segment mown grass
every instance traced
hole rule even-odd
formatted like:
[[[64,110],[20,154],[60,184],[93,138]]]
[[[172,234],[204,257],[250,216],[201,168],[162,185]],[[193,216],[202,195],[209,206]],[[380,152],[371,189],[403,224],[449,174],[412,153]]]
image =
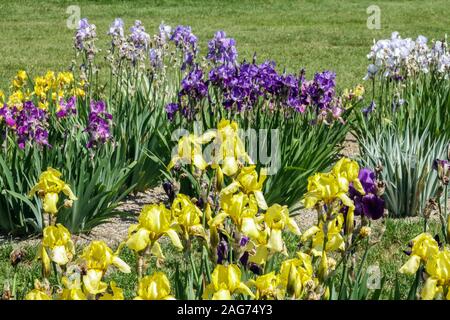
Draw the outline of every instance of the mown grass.
[[[304,66],[309,73],[325,69],[337,71],[339,87],[350,86],[362,81],[367,64],[366,56],[374,38],[389,37],[392,31],[398,31],[404,36],[416,37],[419,33],[431,37],[443,37],[448,30],[450,7],[447,0],[425,1],[375,1],[381,11],[381,30],[368,30],[366,23],[368,16],[366,9],[375,2],[368,0],[335,1],[331,0],[299,0],[295,1],[281,0],[260,1],[240,0],[220,1],[216,0],[188,1],[178,0],[136,1],[41,1],[21,0],[0,2],[0,23],[1,27],[0,48],[0,87],[7,87],[11,78],[18,69],[25,69],[35,74],[44,72],[48,69],[66,69],[73,57],[72,42],[73,31],[66,27],[66,21],[69,16],[66,12],[68,5],[79,5],[82,16],[96,24],[101,46],[105,47],[108,41],[106,34],[109,25],[115,17],[122,17],[129,28],[136,18],[142,20],[150,33],[154,33],[161,20],[173,26],[178,24],[191,25],[204,51],[207,46],[207,42],[217,30],[223,30],[236,39],[239,52],[241,58],[251,59],[255,51],[259,60],[274,59],[281,70],[285,68],[293,72]]]

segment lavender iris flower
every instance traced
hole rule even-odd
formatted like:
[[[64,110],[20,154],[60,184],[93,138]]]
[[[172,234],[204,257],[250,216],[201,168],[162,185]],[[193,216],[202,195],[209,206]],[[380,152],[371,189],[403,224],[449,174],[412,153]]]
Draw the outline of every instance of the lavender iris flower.
[[[76,49],[81,50],[86,49],[86,42],[93,40],[96,36],[96,26],[93,24],[89,24],[88,19],[84,18],[79,21],[79,25],[75,34],[75,41],[74,45]]]
[[[116,18],[110,26],[108,33],[108,35],[110,35],[114,37],[118,37],[122,38],[124,35],[124,23],[122,19],[120,18]]]
[[[197,45],[198,40],[196,36],[191,32],[191,27],[179,25],[175,29],[170,38],[171,42],[172,40],[178,48],[182,49],[183,53],[184,60],[181,69],[185,70],[187,66],[192,66],[198,50]]]

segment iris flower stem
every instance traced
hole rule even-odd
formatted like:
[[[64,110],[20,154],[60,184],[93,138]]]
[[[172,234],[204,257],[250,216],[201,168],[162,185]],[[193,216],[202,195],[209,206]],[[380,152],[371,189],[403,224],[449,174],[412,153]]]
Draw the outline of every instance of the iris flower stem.
[[[441,202],[439,198],[438,205],[439,216],[441,224],[441,228],[444,238],[446,234],[446,232],[445,223],[443,215],[441,203]],[[445,196],[444,198],[446,198]]]
[[[445,185],[444,192],[445,192],[444,199],[444,212],[445,216],[444,223],[446,223],[446,228],[445,226],[446,232],[447,233],[444,233],[445,238],[447,243],[449,243],[450,239],[450,234],[448,234],[448,209],[447,205],[448,201],[448,185]]]
[[[193,273],[195,281],[195,283],[198,283],[198,278],[199,278],[198,276],[197,269],[196,269],[192,253],[189,249],[189,258]]]
[[[58,285],[62,285],[61,284],[60,276],[57,270],[56,263],[52,261],[52,265]]]
[[[340,300],[341,299],[343,290],[346,277],[347,271],[347,256],[346,252],[344,252],[344,256],[342,260],[343,261],[344,261],[343,271],[342,274],[340,287],[338,296],[338,300]]]

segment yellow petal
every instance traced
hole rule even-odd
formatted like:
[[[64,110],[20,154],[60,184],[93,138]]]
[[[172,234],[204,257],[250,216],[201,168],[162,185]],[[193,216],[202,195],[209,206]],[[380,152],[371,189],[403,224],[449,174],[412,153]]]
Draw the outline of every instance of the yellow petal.
[[[57,207],[57,203],[59,199],[59,197],[57,193],[46,193],[43,202],[43,208],[44,212],[52,214],[56,214],[58,211]]]
[[[238,170],[238,164],[235,158],[233,157],[226,157],[223,161],[222,166],[222,170],[224,174],[228,176],[232,176],[236,174]]]
[[[83,276],[83,282],[84,286],[89,293],[95,295],[99,293],[105,292],[107,288],[107,284],[101,281],[102,279],[103,273],[100,271],[92,269],[91,269],[87,271],[86,275]]]
[[[269,248],[274,251],[279,252],[283,251],[284,244],[282,238],[282,234],[281,230],[277,229],[271,229],[270,234],[269,240],[268,247]]]
[[[59,265],[63,265],[67,264],[69,260],[67,254],[66,250],[64,246],[55,246],[51,251],[51,260],[58,264]]]
[[[131,270],[130,266],[126,263],[120,258],[118,256],[114,256],[112,262],[121,272],[126,273],[130,273],[131,271]]]
[[[130,236],[126,243],[129,248],[133,250],[138,252],[144,250],[148,245],[150,241],[149,236],[150,235],[149,231],[143,228],[141,228],[136,232]]]
[[[162,251],[160,244],[157,242],[156,241],[151,249],[151,252],[156,258],[161,259],[165,259],[165,257]]]
[[[254,194],[259,208],[263,210],[267,210],[268,207],[266,202],[262,191],[255,191]]]
[[[220,289],[222,290],[219,290],[213,294],[212,300],[231,300],[231,296],[230,291],[225,289]]]
[[[181,250],[183,247],[177,233],[173,229],[169,229],[166,233],[169,237],[171,240],[171,241],[175,247]]]
[[[437,280],[430,277],[425,281],[425,283],[421,291],[421,298],[424,300],[433,300],[438,290],[437,289]]]
[[[411,255],[407,262],[400,268],[399,272],[403,274],[405,274],[414,275],[417,271],[419,269],[420,263],[421,260],[419,256],[415,255]]]
[[[259,231],[256,224],[254,219],[252,218],[242,218],[242,220],[241,231],[246,235],[254,239],[257,239],[259,236]]]

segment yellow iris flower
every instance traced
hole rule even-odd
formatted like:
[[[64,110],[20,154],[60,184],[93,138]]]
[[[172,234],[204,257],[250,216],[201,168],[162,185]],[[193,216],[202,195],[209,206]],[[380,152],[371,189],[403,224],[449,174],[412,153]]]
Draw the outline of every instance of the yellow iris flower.
[[[246,162],[251,163],[252,162],[245,149],[245,145],[239,136],[238,125],[236,122],[222,119],[217,126],[217,138],[214,140],[215,148],[214,158],[212,168],[217,169],[220,165],[222,173],[228,176],[232,176],[236,174],[241,166],[243,166]]]
[[[237,177],[231,184],[226,187],[221,191],[221,195],[229,195],[241,191],[248,195],[254,195],[258,205],[262,210],[266,210],[268,207],[263,194],[262,189],[265,181],[267,177],[265,168],[260,170],[259,178],[254,166],[249,166],[241,169]]]
[[[5,95],[3,90],[0,90],[0,104],[3,104],[5,101]]]
[[[425,262],[431,257],[437,254],[439,250],[438,244],[434,238],[428,233],[422,233],[414,238],[412,241],[412,251],[408,260],[399,270],[400,273],[412,275],[416,273],[422,261]]]
[[[353,231],[354,221],[354,204],[347,194],[349,190],[350,183],[352,183],[354,188],[361,194],[364,195],[365,193],[361,183],[358,178],[359,170],[359,166],[357,162],[344,157],[339,160],[332,169],[331,172],[325,173],[317,173],[308,178],[307,192],[304,197],[303,202],[306,208],[313,208],[317,203],[322,202],[327,205],[331,205],[336,200],[340,200],[342,204],[348,207],[346,218],[346,233],[348,234]]]
[[[23,70],[19,70],[13,80],[13,88],[15,89],[19,89],[23,87],[26,83],[26,81],[28,78],[27,72]]]
[[[52,298],[48,282],[47,281],[47,285],[43,284],[38,280],[36,279],[34,283],[34,289],[27,293],[25,297],[25,300],[52,300]]]
[[[177,226],[179,227],[182,234],[184,235],[185,239],[189,239],[189,235],[198,236],[206,239],[206,233],[201,223],[202,211],[194,204],[192,202],[188,196],[182,194],[178,194],[174,200],[171,208],[173,215],[177,222]]]
[[[226,194],[221,196],[220,203],[222,210],[211,220],[210,225],[213,227],[218,227],[222,225],[227,217],[231,218],[231,219],[238,230],[247,236],[254,238],[260,237],[260,227],[258,227],[258,223],[256,215],[258,212],[257,202],[253,195],[247,195],[241,192],[234,194]]]
[[[118,256],[118,252],[114,253],[107,245],[104,241],[92,241],[88,246],[84,248],[82,255],[80,257],[84,262],[87,269],[94,269],[105,273],[110,266],[112,265],[118,268],[122,272],[126,273],[130,273],[131,271],[130,267]]]
[[[130,226],[128,239],[126,243],[129,248],[137,252],[141,252],[150,245],[152,250],[155,252],[162,252],[157,240],[166,234],[170,238],[175,247],[182,249],[183,247],[176,231],[176,223],[173,218],[170,210],[166,209],[163,204],[157,205],[153,204],[144,206],[141,213],[137,224]]]
[[[39,250],[39,257],[42,261],[43,267],[43,271],[45,275],[50,275],[50,265],[51,261],[61,266],[67,264],[73,257],[75,253],[74,245],[71,239],[71,235],[69,231],[61,224],[57,224],[56,226],[47,226],[43,231],[43,237],[42,244]]]
[[[172,169],[179,162],[187,164],[192,164],[200,170],[204,170],[207,168],[208,164],[204,158],[202,152],[202,145],[208,143],[215,137],[215,133],[213,131],[209,131],[201,136],[197,136],[193,134],[186,136],[181,137],[178,143],[178,147],[177,154],[173,156],[170,162],[167,167],[168,170]]]
[[[446,287],[447,294],[446,299],[450,301],[450,251],[447,247],[445,249],[436,253],[430,257],[426,263],[425,269],[428,277],[422,289],[421,294],[421,298],[425,300],[429,300],[434,299],[436,295],[440,295],[444,293],[444,287]]]
[[[271,249],[277,252],[282,252],[284,245],[282,238],[282,232],[286,227],[292,232],[297,235],[301,234],[297,224],[293,219],[289,217],[289,211],[287,206],[282,206],[278,204],[275,204],[269,207],[264,215],[264,220],[267,226],[270,230],[269,232],[270,234],[268,244],[269,249]]]
[[[112,293],[107,293],[101,296],[99,300],[124,300],[124,296],[123,289],[119,288],[114,281],[110,281],[110,286]]]
[[[55,215],[58,211],[57,205],[59,198],[59,193],[63,192],[70,200],[77,200],[77,198],[71,190],[69,185],[59,178],[63,175],[58,171],[50,167],[41,174],[39,180],[35,186],[30,190],[29,196],[32,197],[37,193],[43,200],[43,210],[47,213]]]
[[[241,282],[241,272],[238,266],[233,264],[226,266],[218,264],[215,268],[211,275],[211,283],[207,285],[203,294],[203,299],[222,300],[230,300],[233,294],[241,294],[249,296],[254,299],[254,295],[252,292],[245,284]]]
[[[25,97],[22,91],[15,91],[8,97],[8,101],[7,103],[10,108],[15,107],[19,109],[20,110],[22,109],[23,103],[25,99]]]
[[[325,252],[330,252],[338,250],[345,250],[345,243],[341,233],[343,225],[344,219],[343,215],[339,214],[336,218],[328,222],[327,223],[327,240],[325,248]],[[305,242],[312,238],[312,242],[311,251],[314,256],[321,256],[322,254],[324,243],[324,223],[325,222],[321,221],[318,226],[314,226],[305,231],[302,236],[301,241]]]
[[[52,298],[45,292],[41,290],[35,289],[34,289],[25,295],[25,300],[52,300]]]
[[[85,292],[95,296],[96,295],[105,292],[107,289],[107,284],[101,280],[110,266],[113,265],[118,268],[121,272],[130,273],[131,269],[122,259],[118,257],[118,252],[114,253],[106,244],[104,241],[93,241],[84,249],[80,258],[83,262],[86,269],[87,269],[86,273],[83,277],[83,283]]]
[[[292,298],[297,299],[301,298],[305,292],[305,286],[307,282],[314,282],[312,260],[311,256],[301,252],[297,252],[297,258],[286,260],[281,264],[280,272],[279,274],[280,284],[284,290],[285,294]]]
[[[279,287],[280,285],[280,280],[278,276],[277,276],[274,271],[260,276],[258,276],[255,280],[251,279],[248,284],[256,288],[255,299],[262,299],[267,300],[278,299],[282,299],[283,294],[283,290]]]
[[[139,282],[138,289],[138,295],[134,300],[174,300],[174,297],[169,293],[171,292],[170,283],[166,275],[162,272],[156,272],[152,275],[143,277]]]
[[[81,287],[81,282],[79,278],[73,279],[75,280],[70,280],[69,278],[64,276],[61,281],[63,285],[63,288],[60,294],[60,299],[63,300],[87,300],[87,298]]]

